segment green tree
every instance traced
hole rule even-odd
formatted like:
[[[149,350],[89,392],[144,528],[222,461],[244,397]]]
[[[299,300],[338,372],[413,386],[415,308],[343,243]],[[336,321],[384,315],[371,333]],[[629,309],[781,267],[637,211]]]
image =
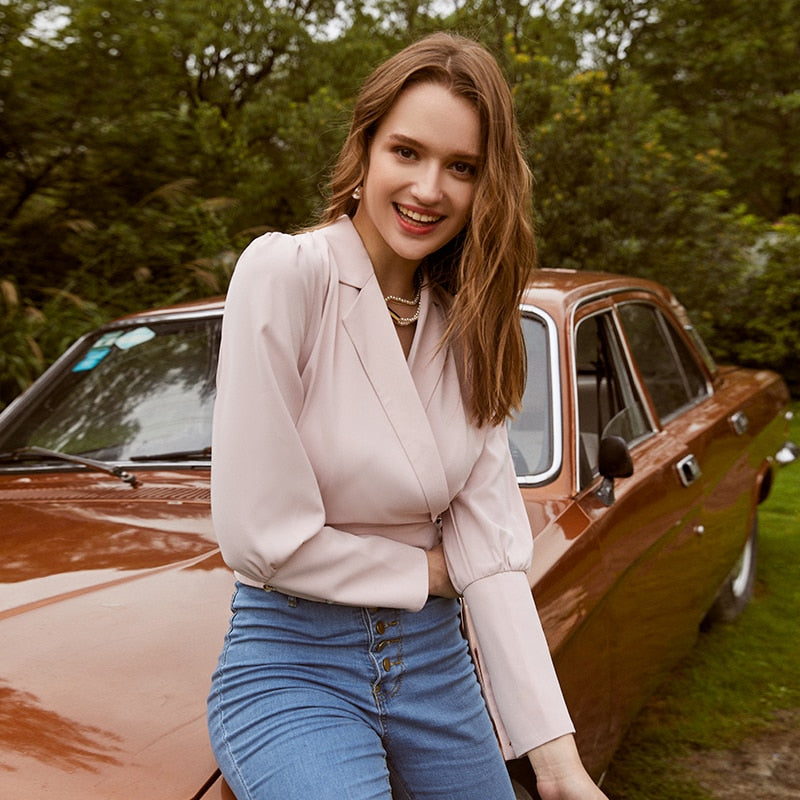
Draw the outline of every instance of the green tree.
[[[61,314],[52,308],[53,292],[68,291],[86,308],[101,309],[104,316],[224,289],[232,255],[255,233],[240,227],[287,225],[308,212],[310,176],[300,192],[292,152],[309,143],[308,132],[300,138],[301,117],[313,123],[329,113],[324,96],[307,105],[306,89],[292,78],[314,59],[311,33],[329,20],[334,8],[330,2],[271,4],[231,1],[210,11],[204,3],[169,0],[74,0],[69,5],[42,2],[13,4],[0,0],[0,194],[0,257],[5,285],[15,287],[15,312],[5,308],[3,317],[21,329],[8,350],[31,368],[16,375],[34,374],[58,354],[55,337],[44,337],[37,354],[29,346],[32,334],[23,322],[50,311],[49,324],[59,319],[70,339],[89,323],[79,314]],[[45,24],[43,14],[58,12],[57,24]],[[268,115],[263,109],[281,109],[281,115]],[[260,103],[261,113],[250,113]]]
[[[589,18],[596,24],[596,40],[601,59],[617,73],[634,70],[655,89],[661,101],[681,111],[692,124],[693,140],[724,152],[732,179],[732,197],[763,218],[774,221],[786,215],[800,213],[800,158],[796,144],[800,134],[800,90],[797,65],[800,52],[800,4],[797,0],[705,0],[599,0]],[[610,52],[603,34],[610,30],[614,53]]]
[[[321,205],[330,167],[345,134],[355,90],[374,66],[413,38],[439,28],[478,37],[497,56],[512,86],[525,145],[536,177],[536,203],[542,264],[631,272],[661,279],[702,315],[703,328],[721,335],[720,351],[750,358],[743,350],[732,350],[745,310],[734,302],[727,317],[724,305],[754,281],[753,254],[761,254],[760,280],[776,280],[783,269],[789,292],[800,293],[787,253],[798,230],[791,217],[774,227],[797,203],[797,91],[793,79],[796,42],[800,40],[798,0],[775,0],[768,12],[758,3],[680,0],[605,0],[569,4],[556,0],[457,0],[445,5],[424,0],[225,0],[210,5],[194,0],[0,0],[0,258],[3,299],[0,326],[7,359],[0,366],[0,404],[58,354],[61,344],[104,317],[141,307],[223,291],[236,255],[258,232],[306,225]],[[759,309],[753,307],[750,330],[759,342],[768,320],[753,328]],[[777,348],[757,351],[778,359]]]
[[[686,122],[676,111],[662,110],[652,90],[642,83],[627,80],[614,87],[605,73],[588,70],[550,88],[551,104],[546,118],[538,124],[522,113],[526,144],[536,180],[535,195],[542,266],[605,270],[649,277],[669,285],[692,309],[715,310],[720,295],[707,276],[713,274],[718,285],[734,278],[741,268],[741,255],[748,242],[748,231],[739,224],[740,212],[729,211],[728,176],[718,151],[673,150],[667,143]]]
[[[717,328],[724,346],[719,355],[734,362],[758,366],[768,365],[782,373],[795,397],[800,393],[800,290],[800,216],[789,216],[774,224],[766,225],[752,221],[757,242],[748,256],[749,269],[741,273],[740,279],[725,289],[724,312],[719,315]]]

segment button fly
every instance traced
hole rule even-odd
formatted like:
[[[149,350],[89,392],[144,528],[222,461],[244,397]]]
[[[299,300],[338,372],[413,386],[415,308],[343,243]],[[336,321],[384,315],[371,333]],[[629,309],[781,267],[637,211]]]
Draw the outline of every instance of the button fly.
[[[368,648],[376,670],[373,691],[376,700],[383,702],[394,695],[399,688],[404,673],[402,625],[399,612],[392,609],[381,609],[373,616],[373,609],[365,608],[362,613],[366,615],[365,621],[368,633]]]

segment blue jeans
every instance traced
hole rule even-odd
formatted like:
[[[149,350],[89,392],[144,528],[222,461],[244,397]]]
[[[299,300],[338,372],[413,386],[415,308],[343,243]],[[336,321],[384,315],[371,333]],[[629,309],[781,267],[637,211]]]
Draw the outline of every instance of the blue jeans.
[[[413,613],[394,609],[368,609],[311,602],[238,584],[232,603],[233,617],[212,682],[208,706],[209,732],[218,764],[238,800],[488,800],[513,800],[514,795],[460,628],[458,601],[432,597],[421,611]]]

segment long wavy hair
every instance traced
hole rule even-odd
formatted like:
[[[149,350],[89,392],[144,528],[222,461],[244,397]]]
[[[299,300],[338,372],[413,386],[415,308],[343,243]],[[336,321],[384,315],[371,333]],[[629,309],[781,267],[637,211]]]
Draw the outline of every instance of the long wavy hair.
[[[520,406],[526,378],[526,354],[518,315],[521,296],[535,262],[535,246],[531,210],[532,176],[521,152],[511,93],[494,57],[478,43],[460,36],[438,33],[423,38],[381,64],[365,82],[355,102],[350,130],[336,163],[330,185],[330,199],[320,221],[327,225],[344,214],[353,217],[359,202],[351,196],[368,172],[370,144],[380,123],[406,88],[419,83],[437,83],[469,101],[479,113],[482,149],[470,219],[464,229],[444,247],[427,257],[423,266],[432,289],[447,303],[448,322],[441,346],[451,345],[458,361],[464,396],[477,424],[498,424]]]

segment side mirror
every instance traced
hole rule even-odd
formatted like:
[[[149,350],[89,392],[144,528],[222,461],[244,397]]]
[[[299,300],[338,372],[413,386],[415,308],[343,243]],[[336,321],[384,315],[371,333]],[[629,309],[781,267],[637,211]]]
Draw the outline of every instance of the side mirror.
[[[626,442],[622,437],[611,435],[602,438],[599,446],[598,461],[599,472],[603,477],[603,481],[596,493],[599,499],[607,506],[613,505],[614,499],[614,479],[632,476],[634,470],[630,452]]]

